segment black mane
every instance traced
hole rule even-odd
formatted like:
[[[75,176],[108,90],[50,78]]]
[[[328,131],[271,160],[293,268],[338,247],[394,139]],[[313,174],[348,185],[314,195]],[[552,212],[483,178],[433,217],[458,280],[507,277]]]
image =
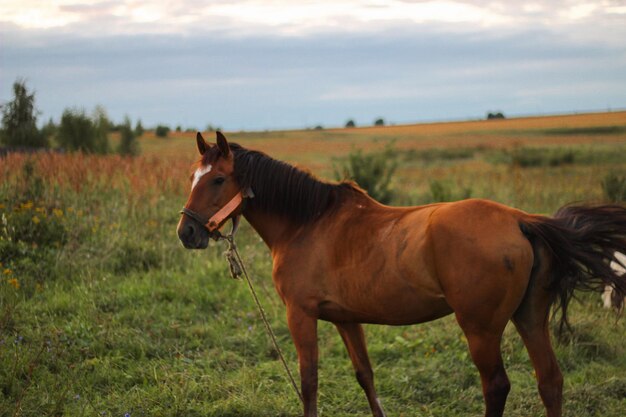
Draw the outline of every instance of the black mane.
[[[313,175],[282,161],[276,160],[261,152],[247,149],[235,143],[231,143],[230,148],[234,155],[234,163],[235,177],[242,189],[250,187],[256,196],[248,201],[249,206],[263,211],[285,216],[296,222],[303,223],[313,221],[341,204],[347,197],[357,195],[364,196],[364,192],[351,182],[331,183],[319,180]]]

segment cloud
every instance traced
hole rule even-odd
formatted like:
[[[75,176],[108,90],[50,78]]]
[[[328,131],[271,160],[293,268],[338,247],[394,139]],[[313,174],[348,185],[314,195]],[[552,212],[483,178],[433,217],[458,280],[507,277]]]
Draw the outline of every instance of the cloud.
[[[37,91],[37,101],[44,118],[58,118],[65,107],[104,105],[114,120],[121,120],[125,114],[142,119],[146,126],[162,122],[202,128],[209,123],[229,129],[257,129],[314,125],[342,125],[349,117],[368,122],[379,116],[398,122],[447,118],[480,117],[488,110],[499,109],[508,114],[596,109],[626,106],[626,29],[621,2],[601,1],[585,8],[585,2],[562,1],[526,3],[468,0],[446,1],[258,1],[254,0],[154,2],[139,0],[127,1],[57,2],[24,0],[11,9],[6,2],[0,4],[0,36],[4,41],[0,53],[0,102],[10,97],[10,81],[25,76]],[[30,5],[34,14],[49,10],[41,24],[23,25],[17,16]]]
[[[450,31],[481,28],[510,29],[532,26],[536,28],[588,23],[615,25],[626,15],[626,6],[620,1],[603,0],[594,2],[565,0],[526,2],[483,1],[479,0],[434,0],[428,1],[384,0],[243,0],[217,1],[181,0],[176,2],[139,0],[113,1],[90,1],[60,0],[53,2],[38,0],[23,0],[19,2],[3,2],[0,6],[0,21],[14,24],[25,29],[37,29],[62,28],[70,31],[80,29],[79,34],[94,36],[140,33],[193,35],[199,32],[227,32],[234,36],[251,36],[265,34],[288,36],[304,36],[329,32],[350,33],[402,28],[423,24],[439,25]]]

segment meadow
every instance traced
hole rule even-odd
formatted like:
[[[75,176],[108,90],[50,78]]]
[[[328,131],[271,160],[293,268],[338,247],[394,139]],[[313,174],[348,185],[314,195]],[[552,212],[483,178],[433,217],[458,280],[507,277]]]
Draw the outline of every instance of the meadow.
[[[178,241],[175,228],[189,189],[188,178],[197,155],[193,133],[171,133],[169,138],[157,138],[149,132],[139,139],[143,155],[135,158],[73,154],[10,154],[0,159],[0,416],[300,416],[300,406],[264,329],[245,283],[230,278],[221,243],[213,243],[204,251],[186,251]],[[332,179],[337,166],[352,151],[377,152],[391,145],[400,166],[393,180],[395,205],[409,205],[479,196],[532,212],[547,214],[572,201],[606,201],[602,183],[609,176],[626,176],[626,111],[577,115],[362,128],[261,132],[227,132],[228,139],[307,169],[323,178]],[[468,355],[465,339],[453,317],[415,326],[365,326],[379,394],[389,416],[481,416],[483,408],[479,377]],[[602,308],[599,293],[580,293],[570,308],[573,331],[555,339],[556,351],[564,376],[564,415],[618,417],[626,410],[626,321]],[[341,339],[331,324],[320,323],[320,415],[325,416],[368,416],[366,399],[356,381]],[[296,355],[285,323],[284,308],[273,288],[269,252],[245,221],[238,236],[238,245],[290,366],[296,372]],[[512,386],[505,414],[509,416],[542,416],[544,412],[535,385],[533,371],[522,343],[513,326],[508,326],[503,343],[503,355]]]

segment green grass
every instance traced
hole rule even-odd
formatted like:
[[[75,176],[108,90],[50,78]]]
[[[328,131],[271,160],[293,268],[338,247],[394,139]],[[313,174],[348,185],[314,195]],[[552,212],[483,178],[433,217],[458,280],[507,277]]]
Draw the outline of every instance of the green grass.
[[[74,185],[61,182],[58,175],[43,175],[43,161],[35,158],[30,168],[19,164],[9,173],[3,171],[9,160],[0,161],[0,417],[9,416],[241,416],[300,416],[300,405],[285,376],[244,282],[230,280],[221,244],[212,244],[207,251],[187,251],[180,246],[175,232],[179,209],[186,199],[188,166],[162,155],[163,160],[142,159],[126,162],[105,157],[92,160],[100,165]],[[626,163],[615,158],[592,164],[583,161],[623,150],[623,143],[603,146],[571,145],[577,155],[571,164],[521,166],[506,162],[494,163],[487,158],[492,149],[479,146],[464,150],[431,150],[402,157],[394,185],[398,192],[394,204],[413,204],[433,201],[432,181],[438,181],[442,197],[461,198],[467,192],[534,212],[549,213],[569,201],[603,199],[602,181],[610,172],[621,178],[626,171]],[[452,316],[415,327],[365,326],[379,394],[389,416],[482,416],[483,404],[478,374],[468,356],[464,338]],[[564,415],[618,417],[626,407],[626,321],[601,308],[599,294],[581,294],[571,307],[570,316],[575,332],[555,346],[565,378]],[[356,381],[341,339],[331,324],[319,323],[320,353],[320,415],[325,416],[368,416],[367,402]],[[289,364],[296,372],[296,355],[285,323],[284,307],[273,289],[269,253],[256,234],[244,223],[237,241]],[[544,414],[528,358],[517,332],[509,325],[501,348],[512,385],[506,411],[507,416],[540,416]],[[151,188],[144,189],[133,169],[161,175]],[[330,131],[327,141],[341,143]],[[323,161],[319,155],[314,158],[330,166],[330,155]],[[73,162],[58,169],[69,170]],[[328,173],[322,165],[318,173]]]

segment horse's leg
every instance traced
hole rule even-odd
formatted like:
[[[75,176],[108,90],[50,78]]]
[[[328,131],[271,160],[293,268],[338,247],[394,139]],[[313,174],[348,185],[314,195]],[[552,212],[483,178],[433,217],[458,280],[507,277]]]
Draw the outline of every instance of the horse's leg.
[[[317,417],[317,399],[318,377],[318,354],[317,331],[317,319],[308,315],[299,308],[287,306],[287,316],[288,326],[294,342],[298,355],[304,411],[304,417]]]
[[[356,378],[366,395],[372,412],[375,417],[384,417],[385,415],[375,390],[373,373],[367,351],[366,343],[362,325],[358,323],[334,323],[340,334],[348,351],[351,360],[356,373]]]
[[[549,276],[546,272],[547,267],[543,267],[531,282],[525,298],[513,317],[513,321],[524,342],[535,371],[539,392],[545,407],[548,417],[561,417],[563,378],[550,342],[549,325],[549,312],[552,296],[544,290]]]
[[[475,331],[462,327],[466,336],[471,356],[480,374],[486,410],[485,417],[502,417],[506,401],[510,388],[510,383],[503,364],[500,347],[502,331],[495,332],[487,331]]]
[[[554,295],[546,290],[551,278],[551,265],[549,252],[541,246],[535,246],[538,267],[531,278],[524,298],[513,315],[512,320],[522,338],[534,367],[538,385],[538,389],[546,410],[547,417],[560,417],[562,412],[562,394],[563,378],[550,342],[549,325],[549,313]]]
[[[548,326],[535,325],[514,319],[514,322],[524,342],[535,370],[539,392],[545,407],[546,411],[548,417],[561,417],[563,378],[550,342],[549,331]]]

